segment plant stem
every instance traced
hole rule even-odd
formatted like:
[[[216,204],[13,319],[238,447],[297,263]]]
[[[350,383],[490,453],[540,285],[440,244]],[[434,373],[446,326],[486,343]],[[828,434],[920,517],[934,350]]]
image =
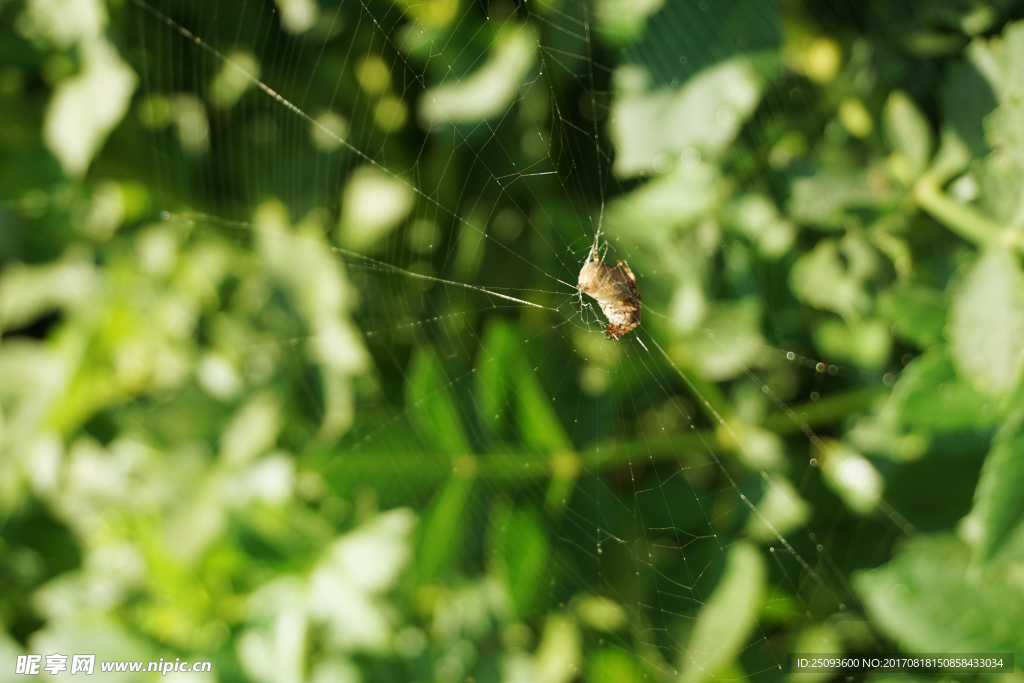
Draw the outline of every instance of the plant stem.
[[[397,486],[407,493],[409,489],[434,489],[450,476],[453,462],[459,458],[474,458],[477,479],[494,481],[545,481],[552,476],[556,464],[550,453],[515,450],[500,450],[471,456],[434,452],[333,452],[321,454],[325,461],[318,469],[330,480],[345,485]],[[672,462],[679,465],[696,466],[709,462],[709,452],[724,448],[714,430],[702,430],[656,438],[642,438],[630,441],[607,441],[590,443],[574,453],[562,452],[559,456],[575,458],[582,472],[592,474],[618,468]],[[804,426],[815,427],[832,423],[851,413],[868,408],[878,399],[887,393],[888,389],[879,387],[851,390],[828,398],[790,407],[802,419],[802,425],[781,412],[768,417],[761,426],[783,436],[799,433]]]
[[[1015,232],[1003,227],[981,215],[969,207],[958,203],[942,192],[935,180],[926,174],[913,185],[912,195],[918,206],[957,235],[979,247],[993,246],[1005,244],[1012,231],[1013,243],[1018,243]],[[1008,246],[1019,246],[1019,244],[1012,244]]]

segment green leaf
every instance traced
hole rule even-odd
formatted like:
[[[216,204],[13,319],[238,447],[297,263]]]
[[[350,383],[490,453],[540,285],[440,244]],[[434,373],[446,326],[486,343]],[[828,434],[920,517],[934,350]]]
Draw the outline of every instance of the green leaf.
[[[80,47],[81,68],[77,74],[58,83],[48,107],[43,132],[44,143],[56,156],[68,176],[77,177],[82,176],[107,137],[127,112],[139,78],[106,39],[83,41]],[[206,115],[199,104],[201,120],[191,127],[198,128],[206,125]],[[83,108],[91,102],[103,104],[92,109],[87,117],[83,115]]]
[[[578,626],[570,616],[563,612],[550,612],[547,617],[542,637],[535,656],[536,667],[534,680],[546,683],[569,683],[578,677],[578,671],[581,661],[581,640]]]
[[[541,517],[530,508],[513,508],[500,502],[493,508],[490,520],[489,542],[492,556],[505,579],[518,617],[523,618],[529,615],[536,603],[541,587],[544,583],[550,555],[550,546]]]
[[[890,322],[893,331],[898,337],[911,342],[923,350],[942,341],[947,312],[946,302],[941,292],[921,285],[906,283],[901,284],[881,294],[878,301],[878,312]]]
[[[417,556],[417,573],[421,583],[432,579],[449,566],[463,544],[467,512],[475,486],[476,464],[472,458],[465,456],[455,464],[453,474],[448,480],[444,488],[434,499],[424,520]]]
[[[958,61],[951,64],[946,78],[940,90],[940,97],[943,121],[953,129],[966,145],[972,157],[980,158],[989,152],[984,133],[984,120],[997,104],[992,88],[979,71],[966,61]]]
[[[971,151],[956,129],[950,125],[945,125],[942,130],[939,148],[928,171],[929,175],[934,179],[937,184],[942,185],[967,169],[971,161]]]
[[[514,421],[518,428],[520,438],[523,443],[540,451],[555,452],[572,450],[572,444],[551,404],[547,390],[542,386],[521,347],[521,338],[506,324],[500,321],[490,326],[477,361],[476,397],[481,419],[486,424],[495,426],[508,405],[508,399],[513,397],[516,410]]]
[[[904,92],[896,90],[891,94],[883,111],[882,122],[890,147],[910,164],[916,177],[923,173],[928,166],[933,144],[931,127],[928,122],[914,103]]]
[[[798,179],[794,182],[788,209],[791,218],[798,222],[829,230],[840,230],[846,222],[846,212],[851,209],[880,208],[891,199],[891,193],[869,184],[866,175],[861,173],[824,171],[812,176]]]
[[[1024,278],[1017,257],[1005,251],[993,249],[981,257],[958,285],[952,295],[949,320],[952,358],[960,376],[969,381],[981,392],[998,397],[1004,395],[1016,381],[1024,352]]]
[[[699,164],[692,168],[681,165],[671,172],[652,179],[628,193],[614,199],[609,205],[606,219],[609,233],[619,233],[626,239],[636,240],[656,248],[661,248],[672,236],[673,229],[692,224],[711,211],[719,199],[716,187],[722,180],[718,168],[710,164]],[[644,225],[646,230],[639,232],[633,228],[638,224]]]
[[[838,319],[830,318],[825,320],[815,328],[813,334],[816,346],[825,357],[842,359],[850,361],[861,367],[878,370],[888,362],[892,346],[891,339],[887,325],[879,319],[868,320],[849,325]]]
[[[978,393],[971,385],[958,378],[950,361],[939,349],[933,349],[910,362],[895,385],[889,401],[884,410],[902,426],[927,432],[946,433],[961,431],[971,431],[993,424],[996,412],[987,406],[986,398]]]
[[[590,683],[642,683],[650,679],[644,673],[635,657],[630,653],[619,649],[605,648],[598,651],[590,658],[587,669],[588,673],[586,680]]]
[[[1024,181],[1024,133],[1021,126],[1024,121],[1024,104],[1020,96],[1020,83],[1024,67],[1024,21],[1008,25],[1002,35],[988,40],[973,40],[966,52],[971,63],[987,81],[991,91],[980,99],[980,104],[986,107],[991,106],[991,95],[994,93],[997,106],[981,120],[986,144],[993,151],[980,166],[981,202],[990,214],[999,221],[1019,224],[1021,208],[1021,188]],[[984,108],[976,113],[983,116]],[[979,105],[967,104],[974,109]]]
[[[716,674],[732,661],[743,648],[756,622],[756,617],[762,605],[766,570],[758,549],[747,543],[738,543],[729,552],[724,573],[710,598],[701,609],[679,665],[682,670],[681,680],[691,682],[713,680]]]
[[[817,654],[826,657],[841,655],[844,651],[835,624],[814,624],[804,629],[792,649],[793,652]],[[791,674],[789,678],[793,683],[818,683],[833,677],[832,672],[808,673]]]
[[[518,350],[518,345],[508,325],[499,321],[488,327],[476,360],[474,378],[475,401],[480,421],[489,432],[500,434],[507,425],[506,414],[510,405],[509,400],[515,390],[513,381],[516,375],[514,368],[514,355]]]
[[[541,385],[533,368],[528,367],[525,357],[523,357],[516,389],[517,416],[523,443],[536,449],[553,453],[572,449],[572,444],[553,408],[551,399],[546,391]]]
[[[697,368],[703,378],[713,381],[721,381],[741,375],[748,367],[758,362],[762,349],[763,338],[760,333],[762,312],[759,302],[749,299],[717,302],[703,320],[701,326],[715,331],[715,337],[710,337],[701,330],[691,334],[685,346],[688,357],[684,364]],[[673,356],[683,346],[679,345],[672,349]]]
[[[864,286],[866,280],[874,274],[878,266],[877,253],[859,234],[850,233],[841,240],[825,239],[818,243],[814,250],[800,257],[790,272],[790,284],[797,297],[810,305],[838,313],[848,320],[855,320],[863,313],[870,309],[871,300]]]
[[[664,4],[666,0],[602,0],[596,4],[595,18],[599,23],[600,29],[608,36],[608,40],[618,45],[627,45],[642,37],[649,17],[656,14]]]
[[[778,258],[789,252],[796,235],[796,228],[791,222],[782,219],[774,202],[762,194],[753,193],[744,195],[733,200],[722,213],[725,224],[734,230],[745,235],[756,244],[761,255],[769,259]]]
[[[517,22],[510,22],[498,32],[493,41],[493,54],[477,71],[457,79],[450,79],[424,93],[419,100],[419,112],[423,126],[450,126],[473,123],[501,115],[517,95],[522,84],[534,76],[534,65],[537,59],[538,39],[530,25]]]
[[[746,527],[748,533],[753,539],[763,542],[775,542],[778,533],[784,535],[808,521],[811,511],[809,504],[800,496],[789,480],[780,475],[775,475],[765,486],[765,492],[756,506],[761,515],[751,515]]]
[[[585,625],[596,630],[608,632],[614,632],[625,626],[628,622],[628,617],[624,609],[616,602],[608,598],[600,596],[582,595],[574,599],[573,610],[578,619]]]
[[[621,177],[631,177],[647,171],[659,171],[659,157],[668,166],[689,148],[706,157],[715,157],[729,146],[746,120],[754,111],[761,97],[762,80],[753,64],[746,57],[734,57],[702,71],[677,88],[648,89],[647,74],[636,68],[625,68],[618,71],[615,84],[617,92],[611,115],[611,127],[616,153],[614,172]],[[701,156],[692,156],[696,163]]]
[[[341,243],[351,250],[364,252],[384,246],[387,235],[399,226],[411,210],[414,202],[413,192],[406,183],[385,173],[374,166],[367,165],[352,172],[345,187],[341,201],[342,210],[339,225]]]
[[[965,521],[977,561],[985,562],[997,556],[1007,545],[1007,541],[1024,528],[1024,435],[1018,433],[1009,438],[998,440],[987,455],[975,493],[974,507]]]
[[[420,348],[412,361],[406,388],[407,393],[406,402],[409,416],[418,435],[431,447],[445,453],[462,454],[469,452],[469,442],[464,430],[457,406],[449,390],[449,384],[443,370],[432,352],[427,349]]]
[[[907,652],[1024,652],[1024,595],[1019,583],[1007,575],[993,571],[980,575],[968,572],[970,553],[965,545],[949,536],[925,536],[908,541],[899,555],[883,567],[854,575],[853,582],[875,624]]]
[[[521,340],[509,326],[499,320],[489,328],[477,362],[476,382],[477,400],[481,420],[491,432],[499,434],[505,423],[503,416],[510,404],[515,406],[514,423],[521,442],[533,450],[549,454],[552,459],[552,477],[546,497],[546,504],[549,509],[556,510],[564,506],[571,496],[579,470],[579,465],[573,453],[573,445],[554,410],[547,391],[541,384],[525,353],[521,349]]]
[[[859,514],[866,515],[874,511],[882,497],[884,482],[880,474],[871,462],[858,452],[842,443],[831,442],[831,447],[823,454],[821,470],[825,482],[843,501],[850,509]]]

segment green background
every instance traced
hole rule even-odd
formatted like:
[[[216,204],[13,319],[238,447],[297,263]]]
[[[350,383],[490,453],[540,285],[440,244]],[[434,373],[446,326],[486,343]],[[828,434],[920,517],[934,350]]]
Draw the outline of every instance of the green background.
[[[12,678],[18,654],[93,653],[101,660],[210,659],[214,671],[193,681],[591,681],[827,680],[829,676],[785,673],[786,652],[1024,652],[1024,231],[1024,9],[1012,1],[829,2],[577,0],[278,3],[9,0],[0,5],[0,681]],[[573,288],[598,230],[604,258],[629,260],[644,303],[642,326],[619,341],[604,340],[601,312]]]

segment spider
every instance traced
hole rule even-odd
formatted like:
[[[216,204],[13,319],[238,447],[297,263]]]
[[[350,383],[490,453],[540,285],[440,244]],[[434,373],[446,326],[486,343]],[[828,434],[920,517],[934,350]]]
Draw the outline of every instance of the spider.
[[[606,339],[618,339],[640,325],[640,296],[637,289],[636,278],[628,266],[620,260],[616,261],[618,267],[609,266],[599,259],[596,246],[591,250],[579,276],[577,288],[597,301],[609,324],[605,332]]]

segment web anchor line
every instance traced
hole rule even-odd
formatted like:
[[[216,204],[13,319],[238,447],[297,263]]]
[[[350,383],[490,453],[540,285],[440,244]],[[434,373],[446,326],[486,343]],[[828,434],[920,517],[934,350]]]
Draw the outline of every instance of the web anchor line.
[[[472,290],[543,310],[559,312],[561,307],[551,307],[521,299],[482,287],[419,273],[412,272],[362,254],[336,246],[328,246],[331,252],[359,259],[364,263],[368,263],[385,272],[393,272],[417,279],[425,280]],[[219,218],[208,214],[187,212],[179,214],[163,211],[162,215],[166,221],[175,218],[191,221],[200,220],[212,222],[218,222],[232,227],[243,228],[253,231],[263,230],[245,221],[232,221]],[[543,290],[528,290],[546,293],[557,293]],[[291,235],[291,237],[299,239],[308,239],[301,236]],[[570,298],[576,295],[572,294]]]
[[[342,145],[365,162],[389,176],[404,184],[412,192],[459,222],[476,230],[488,239],[533,268],[567,286],[573,287],[523,257],[485,232],[476,227],[418,187],[387,168],[367,154],[337,134],[272,88],[248,70],[228,57],[215,47],[179,23],[144,0],[131,0],[132,4],[149,14],[178,33],[190,42],[201,48],[220,62],[229,65],[247,81],[300,117],[330,139]],[[533,173],[528,176],[548,175],[545,173]],[[519,174],[521,178],[527,175]]]
[[[745,505],[772,533],[808,574],[817,585],[821,587],[838,606],[842,610],[846,610],[846,605],[834,592],[820,576],[747,496],[742,492],[732,476],[724,466],[713,449],[705,442],[711,456],[732,487],[739,495]],[[655,339],[651,337],[650,341],[703,405],[708,409],[718,422],[742,449],[744,443],[728,423],[710,403]]]

